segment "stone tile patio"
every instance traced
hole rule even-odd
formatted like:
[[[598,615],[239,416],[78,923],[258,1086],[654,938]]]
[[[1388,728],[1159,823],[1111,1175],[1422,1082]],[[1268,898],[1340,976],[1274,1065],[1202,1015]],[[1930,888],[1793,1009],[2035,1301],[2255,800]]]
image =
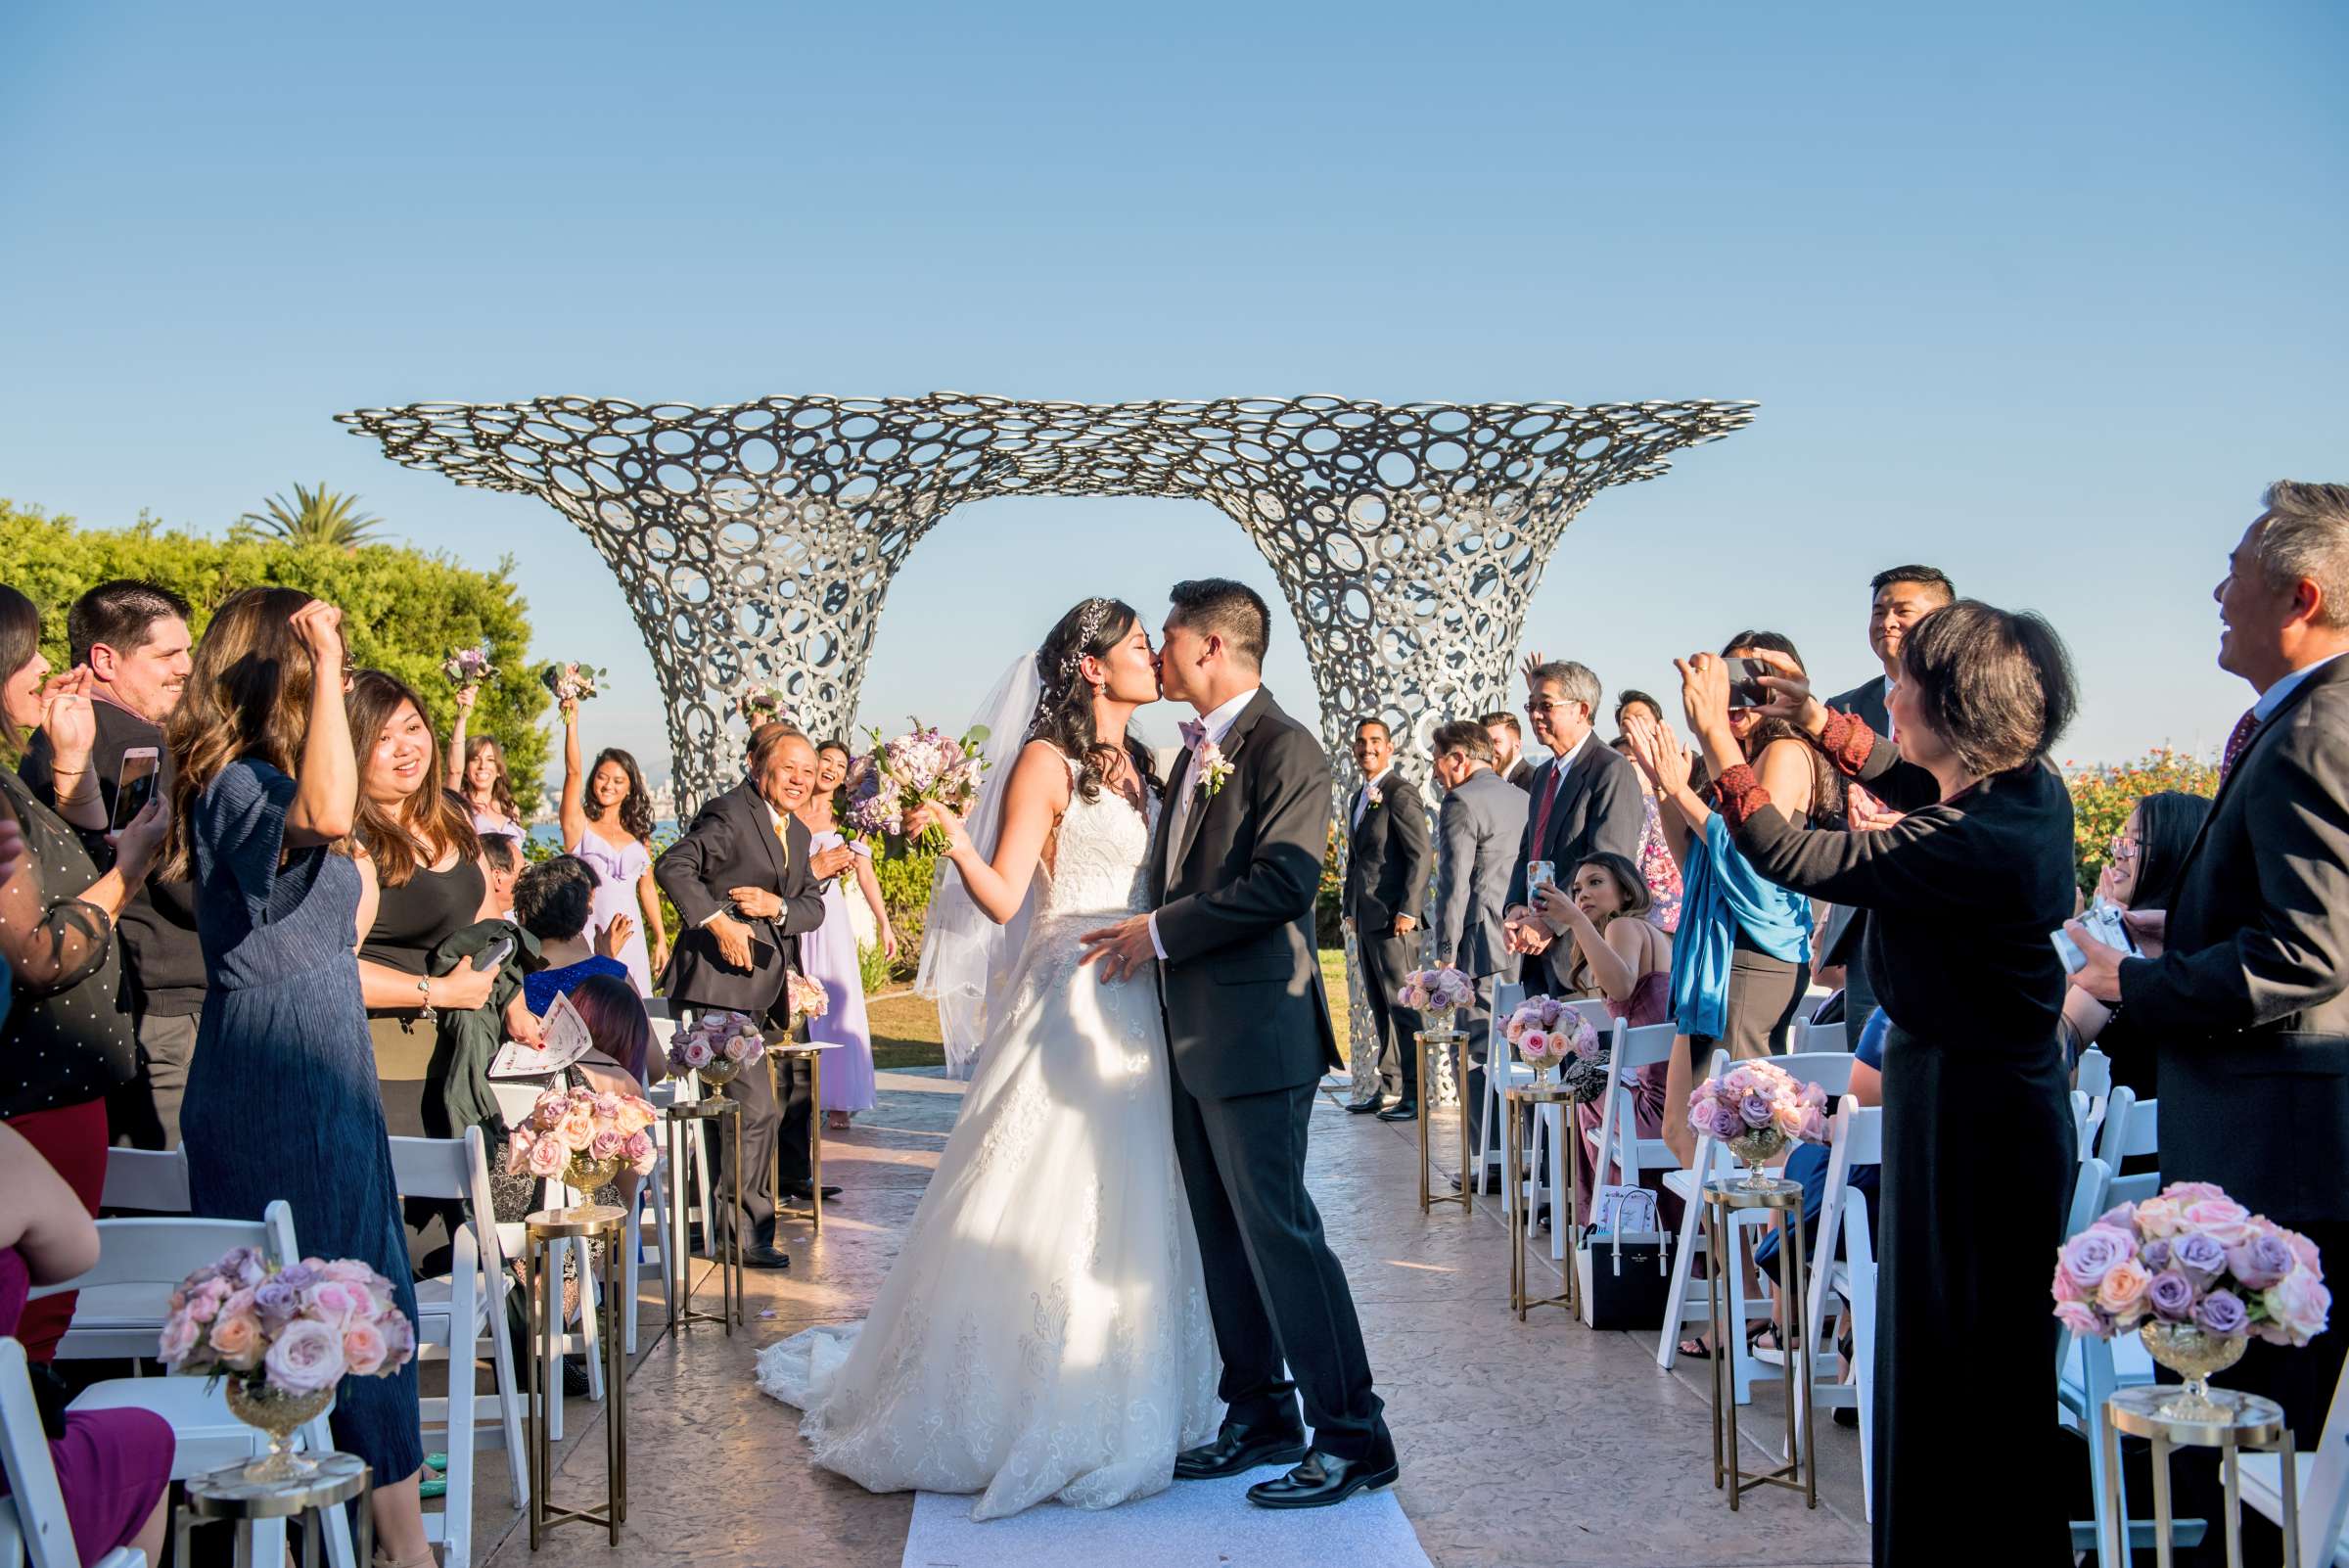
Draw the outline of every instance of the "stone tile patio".
[[[1706,1364],[1686,1361],[1666,1373],[1652,1360],[1653,1336],[1589,1332],[1552,1308],[1520,1325],[1506,1308],[1506,1239],[1497,1202],[1417,1215],[1411,1129],[1346,1115],[1329,1095],[1314,1120],[1310,1176],[1335,1248],[1348,1267],[1405,1472],[1397,1496],[1437,1568],[1496,1565],[1865,1564],[1856,1431],[1820,1426],[1820,1507],[1773,1489],[1750,1497],[1735,1519],[1710,1484]],[[847,1189],[812,1241],[804,1222],[789,1228],[790,1271],[751,1274],[751,1326],[730,1338],[711,1324],[667,1336],[657,1284],[648,1282],[644,1333],[629,1388],[630,1517],[618,1549],[578,1525],[556,1532],[533,1559],[522,1517],[512,1509],[500,1453],[485,1453],[478,1469],[476,1560],[503,1568],[530,1563],[723,1564],[900,1568],[912,1498],[874,1496],[806,1465],[793,1412],[756,1393],[750,1371],[758,1348],[810,1323],[858,1317],[886,1271],[953,1120],[960,1086],[917,1074],[882,1074],[880,1106],[826,1143],[826,1174]],[[554,1491],[600,1495],[604,1460],[600,1407],[575,1402]],[[1743,1414],[1749,1463],[1773,1455],[1781,1412],[1767,1387]]]

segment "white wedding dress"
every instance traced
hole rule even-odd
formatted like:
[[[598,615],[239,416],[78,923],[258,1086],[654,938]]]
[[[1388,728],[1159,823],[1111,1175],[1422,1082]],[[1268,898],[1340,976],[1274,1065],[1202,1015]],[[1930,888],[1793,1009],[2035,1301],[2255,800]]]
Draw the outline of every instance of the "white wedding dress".
[[[977,1494],[972,1518],[1000,1518],[1046,1499],[1100,1509],[1166,1489],[1176,1451],[1211,1439],[1220,1419],[1218,1363],[1193,1227],[1172,1142],[1170,1069],[1154,973],[1107,987],[1080,960],[1080,935],[1145,908],[1150,823],[1114,790],[1072,802],[1060,824],[1052,870],[1039,869],[1031,930],[999,994],[965,1104],[892,1268],[863,1324],[813,1328],[764,1349],[756,1368],[761,1390],[802,1411],[814,1461],[871,1490]]]

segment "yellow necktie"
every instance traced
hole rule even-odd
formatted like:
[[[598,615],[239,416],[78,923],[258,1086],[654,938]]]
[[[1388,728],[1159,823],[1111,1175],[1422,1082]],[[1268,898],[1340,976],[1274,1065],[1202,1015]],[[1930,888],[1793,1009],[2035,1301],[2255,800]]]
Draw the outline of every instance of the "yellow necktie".
[[[789,865],[789,845],[787,827],[787,821],[778,817],[774,823],[774,829],[779,842],[781,858],[786,869]]]

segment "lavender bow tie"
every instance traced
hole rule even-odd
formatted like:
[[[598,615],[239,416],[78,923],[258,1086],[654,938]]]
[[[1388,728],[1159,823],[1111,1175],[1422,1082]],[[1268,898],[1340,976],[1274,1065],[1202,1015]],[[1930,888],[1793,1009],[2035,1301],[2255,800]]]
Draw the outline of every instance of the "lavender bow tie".
[[[1183,720],[1178,722],[1178,729],[1186,749],[1195,752],[1206,742],[1207,734],[1203,721],[1197,720]]]

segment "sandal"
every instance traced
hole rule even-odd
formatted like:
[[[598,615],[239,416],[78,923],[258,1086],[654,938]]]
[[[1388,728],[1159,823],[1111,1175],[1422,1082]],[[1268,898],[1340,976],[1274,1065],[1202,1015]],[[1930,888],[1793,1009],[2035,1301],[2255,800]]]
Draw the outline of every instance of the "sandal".
[[[1711,1349],[1700,1337],[1691,1337],[1681,1341],[1676,1351],[1679,1356],[1696,1360],[1711,1360],[1713,1354]]]

